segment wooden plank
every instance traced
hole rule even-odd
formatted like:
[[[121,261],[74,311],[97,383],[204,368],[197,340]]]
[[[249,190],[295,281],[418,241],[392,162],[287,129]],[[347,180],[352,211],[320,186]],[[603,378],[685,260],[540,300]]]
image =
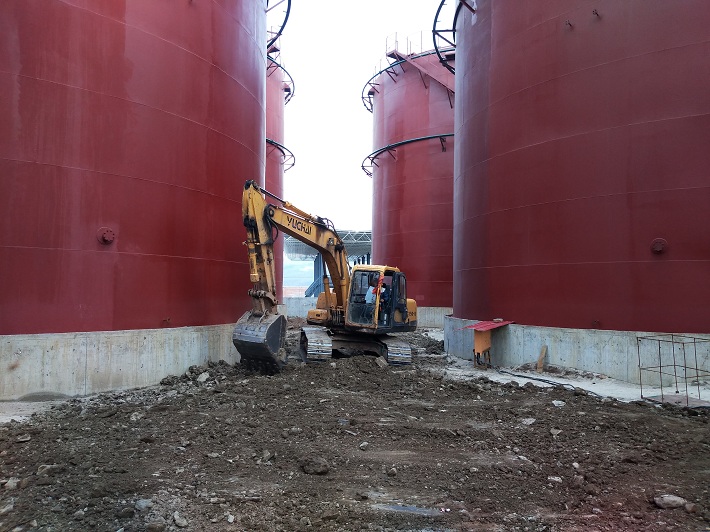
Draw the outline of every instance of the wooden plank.
[[[543,345],[541,349],[539,357],[537,363],[537,373],[542,373],[543,369],[543,361],[547,352],[547,346]]]

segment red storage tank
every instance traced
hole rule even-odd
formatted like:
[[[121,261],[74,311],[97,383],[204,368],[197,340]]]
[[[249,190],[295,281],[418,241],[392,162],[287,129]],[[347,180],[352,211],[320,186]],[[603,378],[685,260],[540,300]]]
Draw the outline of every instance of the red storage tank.
[[[457,112],[454,238],[454,316],[467,319],[510,318],[518,323],[560,327],[650,331],[708,332],[710,292],[710,92],[710,4],[706,0],[662,1],[658,0],[531,2],[512,0],[478,0],[476,14],[463,8],[457,24],[456,107]]]
[[[265,12],[263,0],[212,2],[41,0],[5,0],[0,5],[0,198],[0,334],[94,331],[207,325],[234,322],[250,305],[247,291],[250,286],[240,202],[245,176],[263,181],[265,161]]]
[[[373,173],[372,262],[397,266],[407,274],[408,296],[415,298],[419,307],[452,307],[453,214],[454,112],[453,76],[440,65],[433,51],[405,58],[392,51],[393,64],[366,85],[374,117],[374,152],[366,160],[364,167]]]
[[[284,70],[274,57],[269,56],[268,60],[266,84],[266,166],[265,189],[283,199],[285,163],[289,153],[284,149],[284,116],[285,104],[290,98],[293,83],[287,83],[287,77]],[[282,301],[284,239],[284,235],[280,235],[274,242],[274,248],[277,291],[277,298]]]

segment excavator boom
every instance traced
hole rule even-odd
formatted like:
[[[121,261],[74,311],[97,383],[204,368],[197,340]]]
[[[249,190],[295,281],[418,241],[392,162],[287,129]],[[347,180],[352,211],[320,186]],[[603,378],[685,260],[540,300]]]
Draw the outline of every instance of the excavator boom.
[[[247,181],[243,192],[242,207],[243,220],[247,231],[246,245],[248,249],[251,281],[253,285],[248,292],[252,300],[252,309],[244,314],[238,321],[233,332],[233,342],[241,356],[241,360],[248,368],[269,374],[277,373],[286,361],[286,354],[284,349],[286,329],[286,317],[278,312],[273,251],[274,230],[281,231],[307,243],[323,255],[334,286],[334,293],[330,293],[329,282],[325,291],[332,299],[333,315],[344,315],[350,281],[350,274],[346,251],[341,239],[328,220],[308,214],[261,188],[253,181]],[[273,199],[276,203],[267,202],[266,197]]]

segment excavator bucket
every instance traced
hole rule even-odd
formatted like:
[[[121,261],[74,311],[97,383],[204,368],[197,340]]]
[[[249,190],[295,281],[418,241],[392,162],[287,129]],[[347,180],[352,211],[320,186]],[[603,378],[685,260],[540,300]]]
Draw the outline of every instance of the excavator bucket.
[[[264,316],[256,316],[247,311],[237,322],[233,332],[233,342],[241,357],[241,362],[249,371],[257,371],[263,374],[273,375],[279,372],[285,363],[287,355],[284,348],[287,324],[286,316],[279,314]]]

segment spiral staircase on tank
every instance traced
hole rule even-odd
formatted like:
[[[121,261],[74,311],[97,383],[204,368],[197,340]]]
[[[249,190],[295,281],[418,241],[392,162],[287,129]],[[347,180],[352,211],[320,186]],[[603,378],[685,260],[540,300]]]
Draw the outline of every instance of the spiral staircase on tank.
[[[456,38],[456,28],[457,22],[461,9],[465,8],[476,14],[477,7],[476,0],[441,0],[435,16],[432,32],[434,46],[434,50],[440,62],[451,74],[455,74],[455,68],[453,64],[453,59],[455,58]],[[446,8],[454,7],[454,14],[451,23],[447,24],[441,20]]]
[[[287,105],[295,94],[295,84],[291,75],[279,61],[280,57],[280,37],[289,18],[291,6],[291,0],[282,0],[274,1],[267,0],[267,17],[277,19],[278,23],[274,29],[267,30],[267,78],[279,70],[283,73],[284,79],[283,88],[285,103]],[[295,156],[289,149],[282,144],[274,140],[266,137],[267,151],[267,156],[275,150],[280,152],[282,158],[282,162],[285,172],[291,169],[295,164]],[[282,11],[277,10],[281,5]]]
[[[278,40],[281,35],[290,15],[291,5],[291,0],[267,0],[267,6],[266,10],[267,16],[267,22],[270,26],[273,21],[277,23],[267,30],[267,40],[266,49],[269,54],[272,47]]]
[[[440,53],[446,54],[452,62],[455,52],[455,48],[451,47],[447,49],[442,48],[440,52],[436,50],[431,50],[420,52],[412,52],[412,47],[407,39],[401,46],[399,40],[396,36],[390,45],[389,40],[386,53],[388,65],[369,79],[363,88],[361,97],[364,105],[368,111],[373,112],[374,98],[375,94],[379,92],[379,78],[386,74],[393,82],[397,83],[397,77],[405,73],[407,68],[413,68],[417,70],[425,87],[433,80],[441,85],[446,89],[449,96],[449,103],[452,109],[454,105],[453,96],[455,92],[454,74],[450,69],[441,69],[441,61],[437,59]],[[396,148],[409,144],[437,139],[440,143],[442,152],[447,151],[447,138],[453,137],[453,133],[447,133],[420,137],[399,141],[377,149],[364,158],[361,168],[371,178],[379,156],[386,153],[396,160]],[[402,47],[408,52],[401,52]]]

